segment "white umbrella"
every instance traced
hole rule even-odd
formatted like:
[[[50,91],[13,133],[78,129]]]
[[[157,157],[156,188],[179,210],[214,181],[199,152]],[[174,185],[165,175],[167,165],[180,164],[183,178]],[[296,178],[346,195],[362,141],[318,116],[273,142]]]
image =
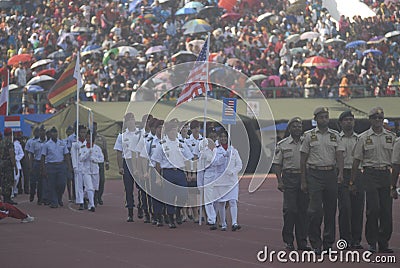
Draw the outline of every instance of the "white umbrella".
[[[27,85],[31,85],[36,84],[41,82],[50,81],[55,81],[55,79],[47,75],[40,75],[42,76],[37,76],[31,79],[27,84]]]
[[[44,60],[40,60],[32,64],[30,68],[33,69],[43,65],[46,65],[53,62],[53,60],[51,59],[42,59]]]
[[[265,20],[270,20],[274,22],[278,21],[277,20],[277,16],[269,12],[267,12],[263,14],[259,16],[258,15],[257,22],[261,23],[259,22],[261,22]]]
[[[313,32],[309,31],[311,32],[306,32],[302,34],[301,33],[300,39],[303,40],[307,40],[305,39],[311,40],[315,38],[318,38],[320,35],[321,34],[317,32]]]
[[[389,38],[394,37],[400,35],[400,31],[396,31],[398,30],[395,31],[387,32],[385,35],[386,38]]]
[[[10,83],[9,88],[10,91],[15,89],[19,88],[19,86],[15,84],[11,84]]]
[[[82,27],[78,26],[76,27],[72,27],[71,32],[88,32],[90,31],[89,28],[86,27]]]
[[[286,43],[293,43],[291,42],[295,43],[300,40],[300,35],[298,34],[293,34],[291,35],[286,38]]]
[[[266,79],[269,77],[263,74],[256,74],[258,75],[254,75],[249,78],[249,80],[254,81],[256,81]]]
[[[338,38],[332,38],[327,40],[323,43],[326,45],[342,44],[344,44],[347,42],[343,40]]]
[[[119,47],[118,48],[119,56],[124,56],[126,52],[129,52],[129,55],[132,57],[134,57],[138,55],[138,50],[133,47],[129,46],[121,46]]]
[[[159,45],[159,46],[150,47],[145,53],[146,55],[150,55],[151,54],[160,52],[165,51],[168,49],[164,46]]]

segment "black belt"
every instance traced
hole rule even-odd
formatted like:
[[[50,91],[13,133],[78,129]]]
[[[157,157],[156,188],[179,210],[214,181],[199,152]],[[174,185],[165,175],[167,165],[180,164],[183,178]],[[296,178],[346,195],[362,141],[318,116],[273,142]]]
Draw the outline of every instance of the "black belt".
[[[390,166],[386,166],[384,167],[363,167],[365,170],[370,169],[370,170],[381,171],[386,171],[390,169]]]
[[[47,164],[59,165],[64,164],[64,162],[48,162]]]
[[[299,169],[286,169],[282,171],[285,173],[294,174],[301,174],[301,170]]]
[[[41,162],[41,160],[34,160],[34,162]]]
[[[335,169],[335,166],[317,166],[309,165],[309,168],[312,169],[322,171],[330,171]]]
[[[173,170],[178,171],[176,170],[181,170],[183,169],[175,168],[163,168],[163,170]]]

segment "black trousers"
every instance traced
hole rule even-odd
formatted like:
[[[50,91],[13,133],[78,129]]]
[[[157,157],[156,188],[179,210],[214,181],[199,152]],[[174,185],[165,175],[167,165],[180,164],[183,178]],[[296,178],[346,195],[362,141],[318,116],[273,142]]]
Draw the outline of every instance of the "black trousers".
[[[343,183],[338,185],[338,197],[339,219],[339,227],[340,239],[346,240],[349,245],[359,244],[362,238],[363,222],[363,218],[365,198],[365,194],[364,190],[362,186],[361,178],[361,174],[360,170],[356,176],[356,180],[354,183],[357,189],[355,193],[351,193],[349,190],[349,183],[351,176],[351,169],[344,169],[344,179]]]
[[[310,200],[308,210],[309,232],[309,238],[312,248],[321,248],[322,245],[326,249],[332,246],[335,241],[335,223],[337,203],[337,195],[338,191],[336,170],[323,171],[323,170],[308,169],[306,175]],[[324,225],[323,240],[321,237],[321,228],[322,220],[324,220]]]
[[[389,240],[390,240],[393,228],[392,209],[392,199],[390,193],[391,178],[390,170],[382,171],[370,169],[365,169],[363,176],[365,182],[366,198],[366,224],[365,233],[368,244],[373,245],[378,244],[380,248],[387,248]]]
[[[285,189],[283,193],[283,216],[284,222],[282,232],[283,242],[293,244],[294,239],[293,230],[295,233],[298,248],[299,247],[303,247],[307,245],[307,211],[309,199],[307,194],[301,191],[301,174],[296,174],[283,172],[282,178]]]

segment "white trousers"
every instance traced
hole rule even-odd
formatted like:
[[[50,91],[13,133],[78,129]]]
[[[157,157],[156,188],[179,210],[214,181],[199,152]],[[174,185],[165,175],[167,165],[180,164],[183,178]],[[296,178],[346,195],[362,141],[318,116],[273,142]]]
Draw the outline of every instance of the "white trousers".
[[[94,191],[99,189],[99,174],[83,174],[82,176],[83,182],[85,189],[85,191],[89,200],[89,204],[88,208],[95,207],[94,202]]]
[[[18,194],[18,188],[17,186],[21,178],[21,176],[22,170],[18,169],[14,169],[14,185],[13,189],[12,194]],[[22,183],[22,189],[24,188],[23,185],[23,180]]]
[[[74,171],[75,192],[76,200],[76,204],[83,204],[84,202],[84,191],[83,174],[79,171]]]

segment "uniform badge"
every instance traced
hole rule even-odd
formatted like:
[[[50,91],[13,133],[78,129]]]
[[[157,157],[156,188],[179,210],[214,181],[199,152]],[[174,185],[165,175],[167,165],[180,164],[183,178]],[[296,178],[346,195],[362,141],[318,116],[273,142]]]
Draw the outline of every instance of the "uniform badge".
[[[197,144],[193,143],[192,142],[192,146],[195,146]]]
[[[86,145],[81,145],[80,149],[81,148],[84,148],[85,146]]]
[[[337,138],[335,134],[330,134],[330,141],[335,142],[337,142]]]
[[[318,141],[317,135],[316,135],[314,131],[311,135],[311,141]]]
[[[182,144],[179,143],[179,148],[183,148]],[[192,146],[194,146],[193,144]]]
[[[365,140],[366,145],[372,145],[373,143],[372,139],[369,137],[367,137],[366,142]]]
[[[387,143],[392,143],[393,141],[392,137],[390,136],[385,136],[386,142]]]

